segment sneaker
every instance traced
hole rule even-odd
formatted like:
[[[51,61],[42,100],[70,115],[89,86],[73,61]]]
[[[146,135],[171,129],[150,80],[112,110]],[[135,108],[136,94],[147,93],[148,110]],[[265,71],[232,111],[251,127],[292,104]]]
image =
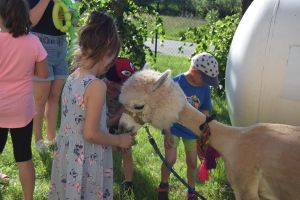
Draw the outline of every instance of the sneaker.
[[[163,183],[162,182],[156,190],[158,193],[158,195],[157,200],[168,200],[168,196],[169,188],[168,184]]]
[[[129,197],[133,194],[133,183],[128,181],[125,181],[121,183],[121,189],[122,193]]]
[[[56,140],[54,139],[50,141],[48,140],[45,141],[45,144],[52,153],[54,150],[54,148]]]
[[[122,190],[126,191],[133,190],[133,183],[130,181],[124,181],[121,185]]]
[[[40,140],[36,142],[35,143],[36,151],[37,149],[38,153],[43,154],[48,152],[48,148],[45,144],[43,139]]]
[[[4,184],[4,185],[9,183],[10,179],[10,177],[9,176],[4,174],[0,172],[0,184]]]

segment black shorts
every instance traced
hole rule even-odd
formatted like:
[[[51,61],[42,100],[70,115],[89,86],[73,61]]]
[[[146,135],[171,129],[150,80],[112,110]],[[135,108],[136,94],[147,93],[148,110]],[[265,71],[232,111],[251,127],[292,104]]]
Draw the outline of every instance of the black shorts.
[[[32,138],[33,122],[32,120],[29,124],[24,127],[20,128],[0,128],[0,155],[3,151],[7,140],[8,134],[8,130],[10,130],[13,146],[14,157],[16,162],[20,162],[27,161],[32,159],[31,142]]]

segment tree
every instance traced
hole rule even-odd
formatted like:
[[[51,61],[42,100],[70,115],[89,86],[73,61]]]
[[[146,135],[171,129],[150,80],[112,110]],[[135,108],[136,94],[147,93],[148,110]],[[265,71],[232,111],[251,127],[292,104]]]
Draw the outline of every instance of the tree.
[[[157,30],[160,36],[164,36],[164,29],[163,31],[162,21],[159,15],[155,10],[150,7],[145,7],[139,6],[132,0],[82,0],[80,11],[81,15],[80,20],[80,25],[85,24],[87,17],[91,11],[104,11],[111,14],[116,19],[119,31],[122,41],[122,46],[120,56],[126,57],[130,59],[137,67],[145,65],[146,53],[148,52],[153,55],[150,49],[144,45],[145,41],[149,38],[153,38]],[[151,16],[154,20],[148,20]],[[147,20],[145,19],[147,16]]]
[[[242,7],[241,5],[242,9],[242,16],[243,16],[247,9],[253,1],[254,0],[241,0]]]

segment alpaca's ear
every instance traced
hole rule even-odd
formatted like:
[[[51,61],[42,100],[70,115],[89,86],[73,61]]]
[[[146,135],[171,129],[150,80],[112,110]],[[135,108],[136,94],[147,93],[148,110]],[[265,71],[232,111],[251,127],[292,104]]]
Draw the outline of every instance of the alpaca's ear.
[[[151,67],[149,63],[145,63],[142,69],[142,70],[151,69]]]
[[[154,84],[153,87],[152,91],[154,92],[155,91],[167,81],[169,76],[171,76],[171,69],[170,71],[169,69],[165,71]]]

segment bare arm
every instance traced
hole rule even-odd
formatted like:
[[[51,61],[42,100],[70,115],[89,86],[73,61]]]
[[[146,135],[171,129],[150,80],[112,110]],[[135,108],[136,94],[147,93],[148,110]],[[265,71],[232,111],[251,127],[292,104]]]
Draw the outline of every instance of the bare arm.
[[[48,5],[51,0],[40,0],[30,11],[30,19],[33,27],[39,22],[43,15]]]
[[[45,59],[40,62],[36,62],[35,66],[34,75],[40,78],[48,78],[48,70],[47,59]]]
[[[115,146],[119,146],[123,148],[129,148],[132,144],[133,138],[130,134],[114,135],[108,134],[103,132],[99,127],[99,123],[102,110],[104,105],[106,93],[106,86],[104,82],[99,80],[95,80],[87,88],[84,97],[84,104],[86,107],[86,116],[84,128],[84,138],[90,142],[98,144],[106,144]]]

